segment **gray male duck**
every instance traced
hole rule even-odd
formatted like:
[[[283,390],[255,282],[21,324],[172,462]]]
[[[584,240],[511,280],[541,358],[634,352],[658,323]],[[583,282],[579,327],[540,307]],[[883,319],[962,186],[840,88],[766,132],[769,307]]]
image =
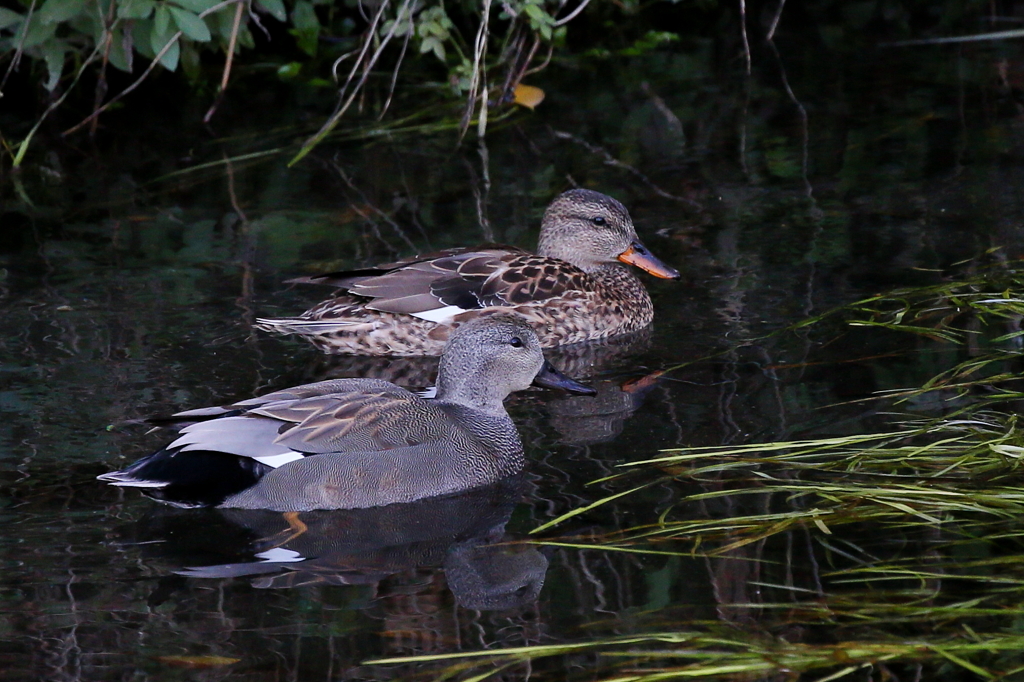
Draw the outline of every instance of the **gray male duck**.
[[[494,308],[514,311],[524,316],[535,328],[542,347],[549,348],[639,331],[653,320],[653,303],[643,283],[625,265],[634,265],[660,278],[678,278],[680,274],[653,256],[639,240],[627,209],[615,199],[595,191],[575,188],[560,195],[549,205],[543,217],[537,255],[515,247],[490,245],[473,248],[458,248],[367,269],[299,278],[290,282],[330,284],[344,290],[344,295],[320,303],[296,318],[258,319],[256,327],[265,331],[301,335],[325,352],[344,354],[410,356],[439,354],[452,329]]]
[[[558,373],[544,360],[538,338],[525,318],[499,311],[470,321],[453,333],[444,348],[438,372],[436,398],[427,400],[388,382],[375,379],[335,379],[290,388],[223,407],[203,408],[179,413],[174,417],[186,423],[173,443],[121,470],[97,477],[116,486],[137,487],[151,497],[180,507],[210,506],[295,512],[322,509],[366,508],[429,498],[463,491],[498,481],[521,470],[525,464],[521,440],[502,403],[509,394],[534,384],[593,395],[594,391]]]

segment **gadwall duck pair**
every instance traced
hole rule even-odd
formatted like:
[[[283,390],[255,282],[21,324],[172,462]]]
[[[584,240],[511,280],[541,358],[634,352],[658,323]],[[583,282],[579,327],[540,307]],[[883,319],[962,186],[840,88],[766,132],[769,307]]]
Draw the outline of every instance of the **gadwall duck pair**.
[[[181,507],[210,506],[295,512],[322,509],[365,508],[424,499],[471,489],[501,480],[524,467],[523,448],[516,429],[502,403],[509,394],[535,384],[593,396],[594,391],[556,372],[543,358],[540,343],[530,324],[519,315],[498,312],[473,319],[452,333],[440,360],[435,399],[425,399],[386,381],[374,379],[337,379],[294,387],[226,406],[186,411],[174,416],[185,424],[176,440],[123,470],[101,475],[99,479],[118,486],[136,487],[152,497]]]
[[[328,351],[372,355],[441,355],[436,397],[429,401],[388,382],[374,379],[338,379],[299,386],[230,405],[178,413],[180,436],[160,450],[122,470],[98,477],[111,484],[139,488],[150,497],[181,506],[210,506],[295,512],[319,509],[366,508],[435,497],[483,486],[518,472],[524,465],[522,444],[502,402],[511,392],[525,389],[531,382],[589,395],[595,392],[561,375],[545,363],[541,349],[638,331],[650,325],[654,309],[645,287],[623,264],[633,264],[661,277],[674,278],[679,274],[653,257],[639,241],[627,210],[614,199],[590,190],[572,190],[559,196],[545,212],[537,255],[509,247],[458,249],[367,270],[308,278],[342,287],[348,295],[322,303],[296,319],[259,321],[262,329],[303,334]]]
[[[575,189],[563,193],[550,204],[543,217],[537,255],[508,245],[454,249],[366,269],[301,278],[290,282],[328,284],[342,289],[346,294],[318,304],[297,318],[259,319],[255,327],[265,331],[303,336],[326,353],[405,356],[439,355],[452,329],[494,308],[514,311],[525,317],[534,327],[544,349],[644,330],[653,320],[653,305],[645,286],[625,265],[633,265],[661,278],[679,278],[679,273],[654,257],[639,240],[628,211],[619,201],[593,190]]]

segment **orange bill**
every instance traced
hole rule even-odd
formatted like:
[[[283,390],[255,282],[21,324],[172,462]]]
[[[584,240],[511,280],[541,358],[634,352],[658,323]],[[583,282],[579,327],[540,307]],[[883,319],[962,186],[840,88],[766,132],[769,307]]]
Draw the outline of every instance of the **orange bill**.
[[[677,279],[681,276],[678,271],[666,265],[650,253],[644,245],[638,240],[634,240],[628,249],[617,257],[619,261],[633,265],[657,277],[668,279]]]

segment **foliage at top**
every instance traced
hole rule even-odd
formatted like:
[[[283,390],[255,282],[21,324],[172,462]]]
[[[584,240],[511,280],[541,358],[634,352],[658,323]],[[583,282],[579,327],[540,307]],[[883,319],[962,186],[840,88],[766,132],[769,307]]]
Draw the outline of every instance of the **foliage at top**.
[[[201,58],[204,52],[224,55],[220,91],[228,87],[234,57],[242,50],[256,47],[256,32],[268,40],[278,39],[284,26],[297,48],[311,60],[320,55],[333,59],[333,75],[341,84],[341,103],[336,114],[307,148],[334,127],[388,52],[393,65],[392,92],[408,48],[434,58],[444,66],[453,91],[466,98],[467,108],[462,127],[464,132],[474,112],[484,114],[489,101],[502,102],[538,59],[550,59],[552,49],[565,38],[565,24],[587,6],[585,2],[558,20],[559,4],[542,0],[447,4],[438,1],[386,0],[372,6],[350,0],[340,7],[327,0],[96,0],[20,0],[20,9],[0,8],[0,55],[7,63],[0,86],[0,93],[16,69],[30,68],[56,100],[44,116],[61,104],[85,73],[97,73],[96,108],[90,116],[66,133],[80,128],[138,86],[157,66],[170,71],[182,70],[192,81],[202,77]],[[107,74],[109,67],[138,76],[133,84],[108,96]],[[296,61],[279,65],[279,77],[294,77],[304,66]],[[22,141],[14,162],[19,165],[31,136],[31,132]],[[500,86],[491,85],[488,74],[497,72]],[[499,35],[495,28],[501,23],[506,29]]]

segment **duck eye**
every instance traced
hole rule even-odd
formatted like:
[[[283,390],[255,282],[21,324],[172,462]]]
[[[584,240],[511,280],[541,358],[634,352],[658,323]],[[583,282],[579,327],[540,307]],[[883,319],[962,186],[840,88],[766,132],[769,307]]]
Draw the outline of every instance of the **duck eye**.
[[[607,221],[605,217],[601,216],[596,216],[591,218],[591,222],[596,226],[603,227],[607,225]]]
[[[518,337],[513,337],[509,343],[512,347],[517,348],[523,347],[523,340]]]

